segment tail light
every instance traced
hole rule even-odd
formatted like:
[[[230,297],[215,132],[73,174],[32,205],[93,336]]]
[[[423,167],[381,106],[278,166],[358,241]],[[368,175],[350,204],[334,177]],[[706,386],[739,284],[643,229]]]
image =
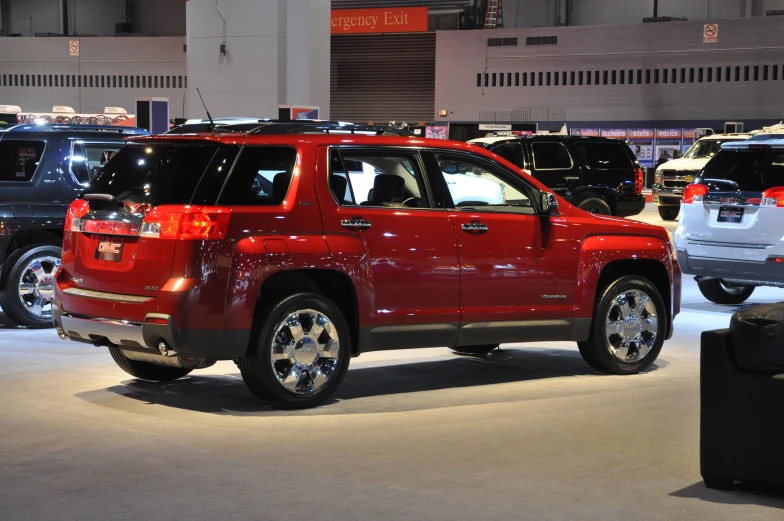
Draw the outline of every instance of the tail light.
[[[642,168],[635,168],[635,194],[642,194],[643,190],[644,183],[643,178],[643,172]]]
[[[760,203],[761,206],[769,206],[784,207],[784,186],[780,186],[776,187],[773,187],[764,191],[762,195],[762,199]]]
[[[684,191],[683,198],[682,202],[685,204],[700,203],[702,202],[703,198],[708,192],[709,190],[707,186],[702,184],[689,184]]]
[[[67,211],[64,227],[65,231],[73,231],[77,232],[81,231],[81,218],[85,216],[89,211],[89,202],[82,199],[78,199],[72,202]]]
[[[654,182],[656,184],[662,184],[663,180],[663,175],[661,171],[657,170],[655,171]]]
[[[143,237],[204,240],[209,239],[222,239],[226,234],[230,218],[230,210],[224,207],[188,206],[164,205],[153,209],[145,215],[139,235]]]

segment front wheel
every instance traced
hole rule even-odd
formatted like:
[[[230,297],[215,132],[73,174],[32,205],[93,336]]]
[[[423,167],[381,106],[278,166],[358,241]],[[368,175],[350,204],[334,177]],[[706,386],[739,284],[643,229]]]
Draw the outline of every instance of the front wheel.
[[[54,294],[55,280],[55,273],[61,264],[61,248],[53,245],[33,245],[16,250],[6,260],[2,267],[4,287],[0,288],[0,306],[11,321],[17,324],[31,328],[44,328],[53,327],[51,306]]]
[[[708,279],[706,280],[697,280],[698,286],[703,296],[712,302],[718,304],[740,304],[746,301],[750,297],[756,286],[749,286],[728,284],[720,279]]]
[[[578,343],[580,353],[589,365],[600,372],[615,374],[634,374],[646,369],[657,359],[665,338],[668,318],[664,301],[656,287],[645,278],[636,276],[625,276],[611,283],[604,291],[595,309],[589,341]]]
[[[672,221],[676,220],[680,210],[680,206],[659,206],[658,209],[659,214],[662,220],[668,221]]]
[[[577,206],[581,209],[595,215],[605,215],[609,216],[612,215],[612,210],[606,201],[597,197],[591,197],[580,202]]]
[[[282,409],[297,409],[313,407],[322,404],[336,391],[348,369],[350,354],[351,336],[348,324],[343,314],[335,304],[321,295],[314,293],[300,293],[285,298],[263,313],[264,321],[258,325],[258,331],[246,357],[239,360],[238,364],[244,381],[251,392],[259,398],[265,400]]]

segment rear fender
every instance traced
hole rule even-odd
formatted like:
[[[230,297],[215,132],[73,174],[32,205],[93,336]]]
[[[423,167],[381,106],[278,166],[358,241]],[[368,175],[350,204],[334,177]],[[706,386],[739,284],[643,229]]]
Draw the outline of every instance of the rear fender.
[[[667,270],[671,288],[673,282],[672,278],[673,268],[669,248],[666,242],[659,238],[650,236],[604,235],[590,236],[584,240],[581,248],[578,269],[578,276],[575,300],[576,307],[574,316],[582,318],[591,318],[596,304],[598,285],[602,272],[610,263],[617,261],[642,260],[646,259],[660,262]],[[670,302],[667,303],[672,317],[673,300],[670,294]],[[645,268],[641,268],[638,274],[646,278]],[[662,295],[666,302],[668,296]]]

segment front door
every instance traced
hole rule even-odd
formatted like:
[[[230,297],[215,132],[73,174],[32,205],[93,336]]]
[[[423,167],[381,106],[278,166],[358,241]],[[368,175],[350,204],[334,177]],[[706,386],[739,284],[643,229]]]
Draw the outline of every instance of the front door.
[[[459,322],[459,268],[455,232],[448,210],[435,207],[423,173],[419,152],[401,148],[325,148],[321,154],[328,166],[329,189],[327,193],[327,176],[318,175],[319,191],[319,201],[322,211],[326,238],[335,264],[354,274],[360,313],[360,350],[369,350],[454,345]]]
[[[452,152],[435,152],[426,156],[428,167],[443,178],[450,194],[461,194],[461,184],[470,184],[475,200],[463,200],[454,204],[452,212],[459,250],[461,281],[460,285],[461,321],[459,345],[469,345],[534,340],[565,340],[570,337],[577,265],[573,242],[567,224],[558,217],[538,215],[535,199],[539,193],[518,174],[511,172],[496,164],[470,155]]]

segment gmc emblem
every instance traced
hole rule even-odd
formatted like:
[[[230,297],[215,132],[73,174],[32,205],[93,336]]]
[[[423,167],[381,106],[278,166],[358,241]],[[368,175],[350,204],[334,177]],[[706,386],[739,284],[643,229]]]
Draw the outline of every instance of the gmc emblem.
[[[98,246],[98,253],[104,253],[119,254],[121,250],[122,244],[118,243],[105,242],[101,242]]]

